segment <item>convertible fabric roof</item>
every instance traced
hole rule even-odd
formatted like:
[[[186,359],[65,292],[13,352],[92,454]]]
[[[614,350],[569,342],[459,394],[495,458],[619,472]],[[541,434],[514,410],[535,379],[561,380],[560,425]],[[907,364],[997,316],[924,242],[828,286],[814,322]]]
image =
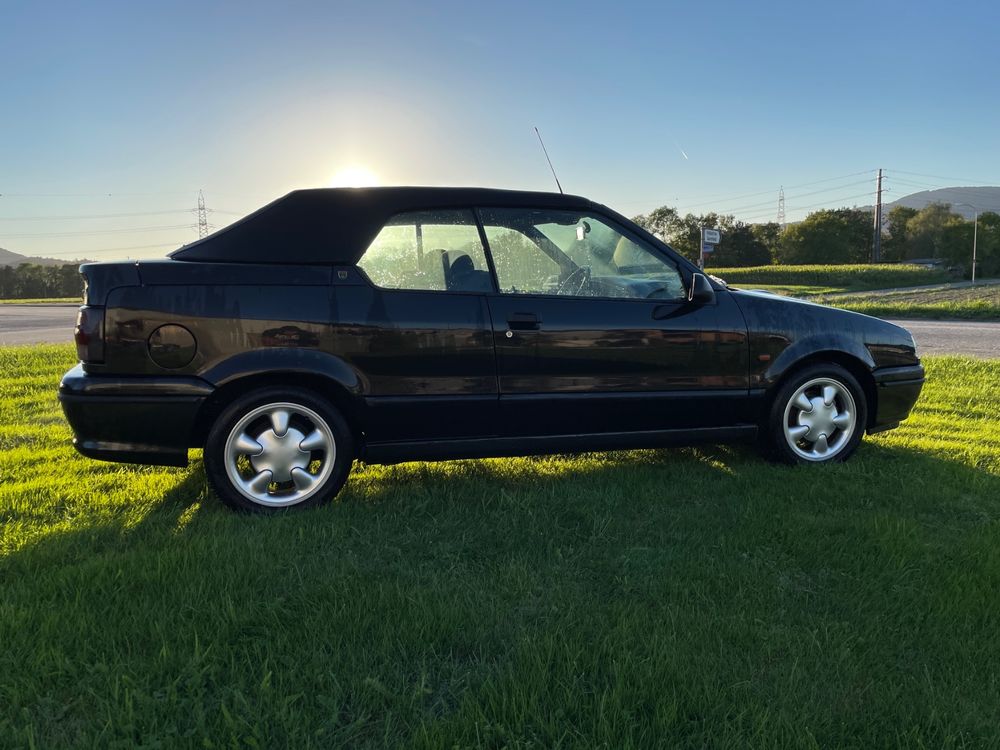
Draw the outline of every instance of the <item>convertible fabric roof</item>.
[[[472,207],[476,206],[581,209],[596,207],[594,203],[582,197],[552,193],[515,191],[480,188],[410,187],[383,187],[379,188],[336,188],[293,191],[229,226],[170,254],[171,258],[184,261],[324,264],[355,264],[390,217],[403,211]]]

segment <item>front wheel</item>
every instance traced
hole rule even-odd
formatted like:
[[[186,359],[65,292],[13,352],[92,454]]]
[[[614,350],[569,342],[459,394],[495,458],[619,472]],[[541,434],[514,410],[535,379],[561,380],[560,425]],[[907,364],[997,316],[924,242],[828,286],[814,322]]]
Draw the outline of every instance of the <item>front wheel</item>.
[[[213,424],[205,444],[204,459],[207,477],[219,498],[233,509],[249,511],[274,511],[286,508],[314,506],[330,500],[337,494],[345,482],[354,458],[353,440],[346,422],[330,403],[310,391],[297,388],[265,388],[243,395],[228,406]]]
[[[818,364],[807,367],[796,373],[780,386],[771,403],[762,436],[770,456],[786,463],[824,463],[844,461],[855,451],[862,438],[867,420],[867,405],[864,393],[857,381],[845,368],[834,364]]]

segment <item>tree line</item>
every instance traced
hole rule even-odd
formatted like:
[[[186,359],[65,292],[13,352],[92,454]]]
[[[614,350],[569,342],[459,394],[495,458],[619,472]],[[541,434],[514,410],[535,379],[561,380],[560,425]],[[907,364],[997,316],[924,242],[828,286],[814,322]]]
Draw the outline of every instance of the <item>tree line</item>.
[[[872,211],[854,208],[822,210],[811,213],[803,221],[788,225],[784,230],[775,222],[750,224],[737,220],[734,216],[715,213],[682,215],[673,207],[665,206],[634,218],[635,222],[661,238],[691,260],[698,261],[701,227],[718,228],[722,234],[721,243],[706,260],[707,267],[741,267],[774,264],[800,265],[865,263],[871,261],[874,223]],[[956,213],[946,204],[931,204],[920,210],[898,206],[891,209],[884,219],[881,252],[882,262],[900,262],[920,260],[936,260],[966,276],[970,274],[973,237],[973,222]],[[977,245],[977,276],[1000,275],[1000,213],[986,212],[979,215]]]
[[[48,265],[25,263],[15,266],[0,266],[0,299],[31,299],[65,297],[83,297],[83,282],[78,270],[80,264]]]
[[[799,222],[783,228],[775,222],[750,224],[716,212],[681,215],[675,208],[664,206],[634,218],[635,222],[661,238],[692,261],[698,260],[702,227],[719,228],[722,234],[721,245],[705,260],[708,267],[741,267],[781,264],[785,265],[866,263],[871,260],[873,233],[872,211],[853,208],[815,211]],[[970,274],[974,223],[953,211],[949,205],[936,203],[919,210],[900,206],[893,207],[885,216],[881,248],[883,262],[937,260],[965,277]],[[82,296],[82,279],[78,272],[78,264],[44,265],[27,263],[15,266],[0,266],[0,299],[20,299]],[[977,247],[977,276],[1000,276],[1000,213],[984,212],[978,218]]]

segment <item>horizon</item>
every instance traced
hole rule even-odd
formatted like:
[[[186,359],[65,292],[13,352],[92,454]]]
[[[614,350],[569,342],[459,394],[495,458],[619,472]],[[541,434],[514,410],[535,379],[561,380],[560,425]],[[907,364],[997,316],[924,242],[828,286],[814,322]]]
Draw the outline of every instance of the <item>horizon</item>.
[[[754,223],[776,218],[778,189],[784,187],[788,222],[798,221],[814,209],[872,205],[876,170],[884,168],[886,203],[925,189],[1000,185],[1000,152],[989,147],[1000,108],[993,78],[1000,56],[991,40],[1000,9],[982,2],[961,2],[946,15],[901,3],[840,5],[835,13],[785,2],[750,8],[734,3],[668,9],[588,4],[507,5],[504,13],[440,2],[417,11],[402,2],[365,6],[302,3],[296,13],[262,4],[177,5],[149,8],[114,2],[84,8],[67,3],[11,8],[0,59],[21,73],[0,83],[9,112],[0,146],[0,247],[24,255],[71,260],[156,257],[198,239],[194,209],[200,189],[218,229],[293,189],[351,184],[454,184],[553,192],[555,184],[533,129],[538,126],[563,188],[633,216],[666,204],[695,215],[712,210]]]

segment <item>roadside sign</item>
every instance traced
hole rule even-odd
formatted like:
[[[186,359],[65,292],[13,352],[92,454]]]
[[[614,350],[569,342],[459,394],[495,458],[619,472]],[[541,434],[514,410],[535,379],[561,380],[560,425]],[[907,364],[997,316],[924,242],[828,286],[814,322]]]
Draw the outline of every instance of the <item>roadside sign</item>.
[[[702,248],[702,252],[705,253],[710,253],[714,252],[715,248],[715,245],[705,244]]]
[[[720,230],[715,229],[702,228],[702,238],[703,244],[710,245],[716,245],[720,243],[721,237]]]

